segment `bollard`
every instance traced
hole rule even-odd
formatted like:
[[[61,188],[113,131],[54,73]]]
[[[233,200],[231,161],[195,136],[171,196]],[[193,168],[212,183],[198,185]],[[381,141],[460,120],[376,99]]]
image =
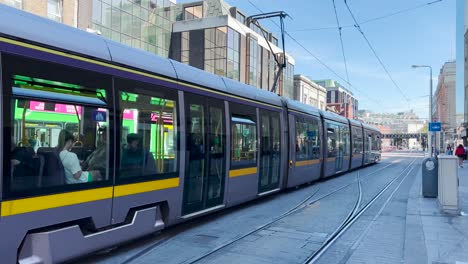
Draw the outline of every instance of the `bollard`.
[[[439,155],[438,158],[439,165],[438,172],[439,170],[438,185],[438,198],[439,204],[442,210],[447,213],[455,214],[459,214],[458,197],[458,158],[455,156],[443,155]]]

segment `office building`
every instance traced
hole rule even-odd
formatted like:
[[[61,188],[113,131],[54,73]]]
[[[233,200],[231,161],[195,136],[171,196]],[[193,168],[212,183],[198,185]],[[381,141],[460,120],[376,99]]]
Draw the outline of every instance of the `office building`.
[[[326,100],[327,92],[325,88],[319,85],[311,80],[305,76],[300,74],[294,74],[294,99],[303,103],[313,106],[322,110],[326,110]]]

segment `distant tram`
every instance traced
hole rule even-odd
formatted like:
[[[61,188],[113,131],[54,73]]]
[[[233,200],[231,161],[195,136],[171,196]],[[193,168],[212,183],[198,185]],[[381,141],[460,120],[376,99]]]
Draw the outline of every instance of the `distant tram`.
[[[373,127],[281,97],[277,95],[167,59],[163,58],[45,19],[0,4],[0,84],[1,90],[0,137],[2,148],[0,187],[0,263],[54,263],[68,260],[161,230],[168,226],[306,183],[361,167],[380,160],[380,132]]]

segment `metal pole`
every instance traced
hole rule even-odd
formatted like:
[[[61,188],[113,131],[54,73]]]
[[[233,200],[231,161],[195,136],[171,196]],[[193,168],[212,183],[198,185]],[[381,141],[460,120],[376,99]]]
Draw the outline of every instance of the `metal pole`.
[[[432,91],[433,87],[432,75],[432,67],[430,66],[428,66],[430,70],[430,94],[429,98],[430,102],[429,114],[430,122],[433,122],[433,115],[432,117],[433,110],[432,112],[433,106]],[[430,157],[434,156],[433,155],[432,140],[432,132],[429,131],[429,128],[428,130],[429,141],[430,149]],[[434,151],[436,147],[434,143]]]
[[[432,133],[430,130],[430,124],[433,120],[432,115],[432,100],[433,102],[432,95],[432,67],[429,65],[412,65],[412,68],[415,68],[426,67],[430,69],[430,86],[429,105],[428,127],[427,136],[427,145],[430,157],[434,156],[433,155],[432,140]],[[436,147],[434,144],[434,151]]]

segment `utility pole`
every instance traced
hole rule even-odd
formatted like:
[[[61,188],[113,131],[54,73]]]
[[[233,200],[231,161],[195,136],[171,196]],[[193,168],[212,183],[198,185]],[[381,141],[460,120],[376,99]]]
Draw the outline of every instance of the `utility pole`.
[[[290,15],[282,11],[277,11],[275,12],[271,12],[258,14],[247,17],[246,20],[247,26],[250,26],[251,23],[253,23],[259,27],[260,27],[258,20],[275,17],[279,17],[280,19],[281,38],[282,42],[283,55],[283,59],[281,62],[278,56],[273,50],[271,46],[268,37],[262,29],[262,33],[266,41],[278,67],[278,71],[275,74],[273,86],[272,86],[270,91],[277,93],[276,91],[278,80],[287,64],[285,49],[284,32],[284,23],[283,19]]]

